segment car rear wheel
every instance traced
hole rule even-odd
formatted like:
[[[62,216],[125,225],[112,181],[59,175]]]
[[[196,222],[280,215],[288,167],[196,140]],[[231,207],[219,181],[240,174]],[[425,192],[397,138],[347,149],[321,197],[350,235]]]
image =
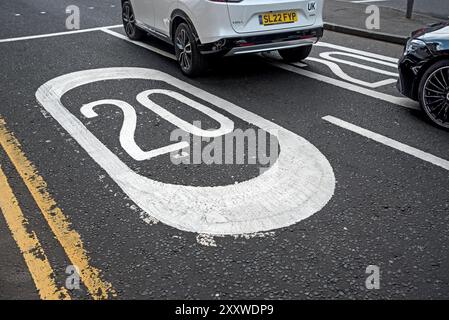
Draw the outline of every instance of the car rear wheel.
[[[308,45],[310,46],[304,46],[288,49],[284,49],[278,50],[279,53],[283,60],[289,62],[298,62],[308,57],[312,49],[312,45]]]
[[[174,41],[175,45],[176,58],[183,73],[188,76],[191,77],[197,76],[204,72],[207,66],[206,58],[200,52],[191,29],[186,23],[180,23],[175,32],[175,37]]]
[[[421,106],[429,119],[435,124],[441,127],[449,129],[449,60],[445,60],[437,62],[426,71],[421,80],[419,86],[419,97]]]
[[[129,1],[125,1],[123,4],[122,9],[122,19],[125,31],[128,37],[129,38],[133,40],[140,40],[145,37],[145,32],[140,29],[136,26],[136,22],[135,17],[131,3]]]

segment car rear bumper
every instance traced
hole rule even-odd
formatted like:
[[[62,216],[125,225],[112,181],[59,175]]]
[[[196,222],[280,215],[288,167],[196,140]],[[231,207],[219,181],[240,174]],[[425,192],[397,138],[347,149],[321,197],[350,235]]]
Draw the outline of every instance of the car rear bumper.
[[[301,46],[310,45],[317,42],[323,35],[323,27],[314,27],[314,28],[285,32],[254,36],[226,38],[221,39],[212,43],[202,44],[199,47],[201,54],[219,54],[227,56],[275,50],[292,48]]]

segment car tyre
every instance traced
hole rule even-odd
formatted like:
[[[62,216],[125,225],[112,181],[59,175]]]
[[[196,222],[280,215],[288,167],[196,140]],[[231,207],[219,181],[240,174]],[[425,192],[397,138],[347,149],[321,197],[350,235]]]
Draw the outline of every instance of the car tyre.
[[[208,65],[206,57],[200,53],[198,46],[192,31],[190,27],[186,23],[182,23],[177,26],[174,38],[176,57],[182,72],[186,75],[190,77],[194,77],[200,75],[204,72]]]
[[[309,55],[312,49],[312,45],[307,45],[309,46],[303,46],[294,48],[277,50],[283,59],[283,60],[287,62],[298,62],[307,58]]]
[[[135,17],[132,6],[130,2],[131,1],[125,1],[122,6],[122,19],[124,28],[127,36],[132,40],[140,40],[144,38],[145,36],[145,32],[137,27]]]
[[[419,87],[419,93],[418,91],[420,105],[428,118],[437,126],[449,129],[449,60],[443,60],[437,62],[427,69],[420,80]]]

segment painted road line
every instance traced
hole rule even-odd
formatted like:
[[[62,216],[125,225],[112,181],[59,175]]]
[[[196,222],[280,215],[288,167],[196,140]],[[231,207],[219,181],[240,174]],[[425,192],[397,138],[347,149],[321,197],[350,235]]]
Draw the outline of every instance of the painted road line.
[[[28,223],[8,182],[5,174],[0,165],[0,208],[13,237],[17,244],[22,254],[38,291],[40,298],[46,300],[58,300],[62,299],[69,300],[70,296],[64,287],[59,288],[56,284],[54,272],[40,243],[35,233],[29,229]]]
[[[52,37],[69,35],[74,34],[85,33],[89,32],[98,31],[108,28],[114,28],[123,27],[123,25],[110,25],[112,26],[99,27],[84,29],[69,31],[60,32],[54,33],[43,34],[28,36],[18,37],[12,38],[0,39],[0,43],[4,43],[21,41],[37,39]]]
[[[381,100],[400,106],[411,109],[419,110],[419,104],[416,102],[406,98],[398,97],[380,92],[360,86],[344,81],[336,79],[316,73],[306,70],[295,67],[295,66],[272,60],[271,61],[267,60],[268,63],[276,67],[307,77],[330,84],[341,88],[362,94]]]
[[[323,52],[319,53],[320,58],[308,57],[306,61],[312,61],[326,65],[332,72],[336,76],[345,81],[373,89],[390,84],[396,83],[398,75],[397,72],[392,72],[377,68],[354,62],[355,61],[346,60],[334,57],[331,55],[336,55],[345,56],[374,63],[392,68],[397,69],[397,64],[381,60],[389,57],[384,57],[381,59],[369,57],[365,56],[366,52],[363,53],[364,55],[341,51],[332,51],[330,52]],[[350,66],[393,77],[372,83],[359,79],[351,77],[343,71],[338,63],[350,65]],[[297,62],[292,64],[298,66]]]
[[[392,139],[360,127],[335,117],[329,115],[322,118],[322,119],[342,128],[343,128],[358,134],[375,141],[418,158],[427,162],[429,162],[446,170],[449,170],[449,161],[446,160],[433,155],[402,143]]]
[[[391,78],[379,81],[373,83],[354,78],[345,73],[340,67],[339,65],[333,62],[322,59],[311,57],[309,57],[305,60],[321,63],[325,65],[338,77],[343,80],[354,84],[359,85],[373,89],[390,84],[396,83],[397,79]]]
[[[101,279],[99,270],[90,265],[89,259],[80,236],[76,231],[71,228],[71,224],[69,220],[64,214],[47,190],[47,185],[43,178],[38,174],[36,169],[33,164],[29,161],[21,149],[20,143],[6,127],[6,122],[0,117],[0,143],[27,187],[51,229],[57,239],[63,248],[69,259],[80,271],[81,280],[88,290],[91,296],[95,299],[105,299],[116,294],[111,285]]]
[[[154,52],[171,59],[176,61],[176,57],[175,55],[155,47],[142,42],[136,41],[134,41],[130,39],[126,36],[120,33],[110,30],[106,28],[104,28],[100,30],[108,34],[139,46]]]
[[[372,58],[345,52],[334,51],[330,52],[323,52],[319,53],[320,57],[331,61],[348,65],[377,73],[395,77],[398,77],[397,68],[397,64],[392,63]],[[335,55],[344,56],[373,63],[383,65],[392,68],[397,72],[392,72],[358,63],[348,60],[341,59],[333,57]]]
[[[409,99],[395,96],[379,92],[343,81],[332,78],[306,70],[300,69],[294,66],[270,59],[264,58],[268,63],[276,67],[304,76],[336,86],[372,97],[378,99],[400,106],[411,109],[419,110],[420,108],[418,103]],[[141,42],[131,40],[124,35],[117,32],[106,29],[103,29],[104,32],[149,50],[167,57],[176,61],[176,56],[160,49]],[[358,50],[348,48],[327,43],[319,43],[323,46],[335,49],[344,48],[345,51],[357,54],[362,54],[365,56],[389,61],[398,60],[393,58]]]
[[[399,61],[399,59],[387,56],[374,53],[366,51],[350,48],[325,42],[318,42],[313,46],[320,47],[324,47],[343,51],[355,54],[373,58],[375,59],[387,61],[397,64]]]

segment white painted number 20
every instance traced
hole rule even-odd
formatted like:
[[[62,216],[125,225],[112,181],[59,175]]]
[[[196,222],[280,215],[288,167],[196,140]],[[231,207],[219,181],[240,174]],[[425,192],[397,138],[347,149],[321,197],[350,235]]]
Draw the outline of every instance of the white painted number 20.
[[[145,107],[152,111],[181,129],[193,135],[204,137],[218,137],[232,132],[234,128],[234,124],[230,119],[211,109],[176,92],[169,90],[156,89],[145,91],[137,95],[136,99]],[[123,101],[111,99],[106,99],[90,103],[81,107],[81,112],[85,117],[90,118],[96,117],[97,113],[92,108],[102,105],[113,105],[120,108],[124,115],[124,122],[120,134],[120,142],[125,151],[133,158],[138,161],[148,160],[154,157],[167,153],[178,151],[190,145],[185,141],[176,143],[150,151],[143,151],[136,143],[134,139],[135,129],[136,131],[137,116],[134,107]],[[205,130],[193,125],[178,117],[152,101],[149,97],[154,94],[163,94],[171,97],[209,116],[220,124],[220,128],[213,130]]]

